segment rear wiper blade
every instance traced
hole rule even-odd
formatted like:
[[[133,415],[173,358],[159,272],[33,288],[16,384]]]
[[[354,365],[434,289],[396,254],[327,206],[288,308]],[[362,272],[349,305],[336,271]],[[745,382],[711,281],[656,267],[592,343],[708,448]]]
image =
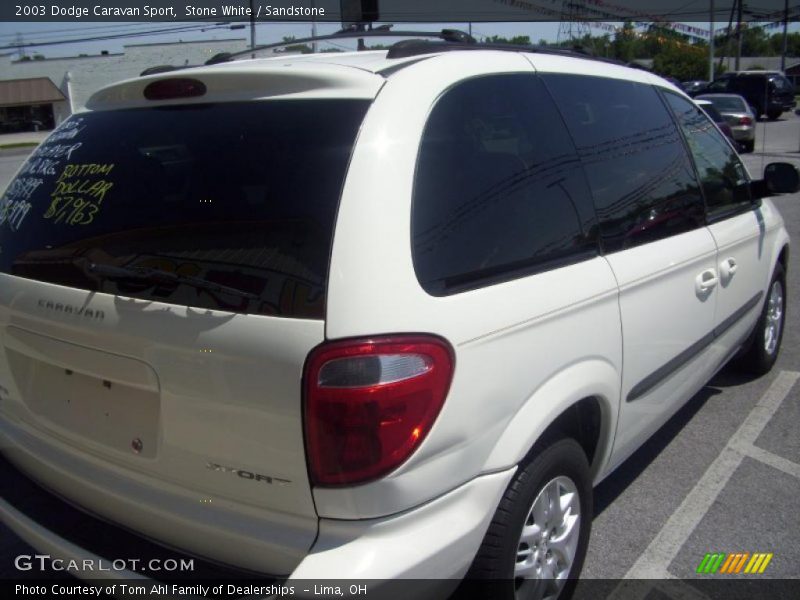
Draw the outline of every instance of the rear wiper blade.
[[[228,294],[250,299],[259,299],[258,295],[235,288],[212,282],[201,278],[176,274],[158,269],[146,268],[130,268],[94,263],[90,263],[87,267],[87,272],[114,279],[134,279],[146,281],[187,284],[196,288]]]

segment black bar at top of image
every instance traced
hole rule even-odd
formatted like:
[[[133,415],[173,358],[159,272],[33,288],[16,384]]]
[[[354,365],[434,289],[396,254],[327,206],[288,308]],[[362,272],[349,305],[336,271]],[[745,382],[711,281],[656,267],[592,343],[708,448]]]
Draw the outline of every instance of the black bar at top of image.
[[[254,19],[260,22],[298,21],[343,22],[361,13],[367,15],[363,20],[375,20],[384,23],[516,22],[537,21],[591,21],[618,22],[629,20],[636,22],[707,22],[711,21],[710,0],[385,0],[43,0],[4,0],[0,5],[0,22],[87,22],[114,21],[123,22],[250,21],[247,11],[252,7]],[[785,18],[793,22],[800,20],[800,0],[790,0],[786,12],[784,0],[745,0],[743,15],[744,21],[781,23]],[[714,0],[713,21],[728,24],[736,0]]]

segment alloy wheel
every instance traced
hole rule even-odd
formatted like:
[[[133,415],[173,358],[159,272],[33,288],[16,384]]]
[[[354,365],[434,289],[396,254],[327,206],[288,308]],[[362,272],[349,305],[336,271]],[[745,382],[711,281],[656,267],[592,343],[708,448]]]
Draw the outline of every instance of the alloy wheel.
[[[784,300],[783,287],[781,281],[775,280],[771,286],[768,301],[764,334],[764,348],[767,354],[772,355],[776,352],[783,324]]]
[[[517,599],[556,599],[571,571],[578,547],[581,522],[579,493],[574,482],[566,476],[558,476],[544,486],[533,501],[523,526],[518,545],[514,570],[514,575]]]

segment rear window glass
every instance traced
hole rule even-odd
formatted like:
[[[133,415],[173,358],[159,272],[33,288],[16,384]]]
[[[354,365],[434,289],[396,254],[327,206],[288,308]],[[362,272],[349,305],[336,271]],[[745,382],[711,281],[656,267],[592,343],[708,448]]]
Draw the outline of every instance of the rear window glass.
[[[746,112],[747,108],[743,99],[739,97],[727,96],[729,97],[711,97],[705,98],[708,100],[721,112]]]
[[[783,91],[787,91],[791,90],[791,83],[785,78],[781,76],[774,76],[769,78],[770,83],[772,83],[777,90]]]
[[[0,272],[65,286],[203,308],[289,317],[322,318],[334,218],[353,142],[370,102],[359,100],[266,101],[136,109],[80,114],[68,119],[34,152],[0,200]]]
[[[709,103],[708,104],[704,103],[703,104],[697,103],[714,121],[718,123],[725,122],[725,120],[722,116],[717,110],[713,104]]]

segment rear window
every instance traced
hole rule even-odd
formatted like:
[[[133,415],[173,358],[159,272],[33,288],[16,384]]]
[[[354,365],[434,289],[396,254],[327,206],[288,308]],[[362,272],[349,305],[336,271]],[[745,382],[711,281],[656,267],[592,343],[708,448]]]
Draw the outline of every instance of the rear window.
[[[747,109],[746,105],[743,99],[738,97],[727,96],[729,97],[711,97],[705,98],[708,100],[721,112],[745,112]]]
[[[790,91],[792,87],[791,83],[785,77],[781,76],[771,76],[769,79],[770,83],[779,91]]]
[[[64,286],[203,308],[301,318],[322,318],[331,242],[339,197],[351,150],[369,101],[328,99],[215,104],[123,110],[75,115],[59,127],[32,155],[0,200],[0,272]]]
[[[718,123],[725,122],[725,120],[713,104],[709,103],[701,103],[703,104],[697,103],[714,121]]]

